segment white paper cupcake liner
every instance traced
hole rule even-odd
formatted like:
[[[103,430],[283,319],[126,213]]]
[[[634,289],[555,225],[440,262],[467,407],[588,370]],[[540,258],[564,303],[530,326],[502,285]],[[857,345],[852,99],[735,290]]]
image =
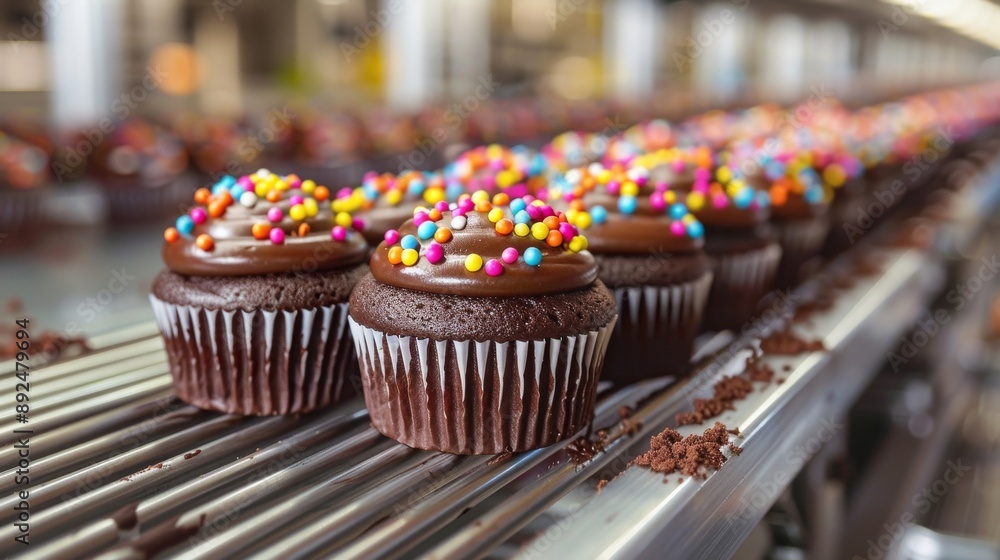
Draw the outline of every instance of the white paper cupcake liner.
[[[592,418],[598,380],[613,323],[598,330],[571,336],[541,340],[502,342],[455,341],[392,335],[359,324],[351,318],[350,325],[361,369],[365,398],[373,425],[385,435],[412,447],[464,454],[502,453],[544,447],[570,437],[584,427]]]
[[[246,311],[212,310],[168,303],[150,295],[156,320],[165,341],[175,388],[180,398],[201,408],[244,415],[272,415],[308,412],[339,400],[344,396],[346,381],[357,374],[357,366],[347,326],[347,303],[293,311]]]
[[[713,256],[714,277],[705,313],[705,323],[708,328],[714,329],[735,328],[751,318],[759,302],[773,287],[782,252],[781,247],[776,243],[771,243],[763,248],[739,253],[722,254]]]
[[[618,308],[619,318],[608,351],[608,362],[614,366],[605,372],[605,378],[626,382],[652,377],[682,370],[687,366],[699,328],[713,276],[710,271],[694,281],[665,287],[653,286],[619,288],[613,289]]]

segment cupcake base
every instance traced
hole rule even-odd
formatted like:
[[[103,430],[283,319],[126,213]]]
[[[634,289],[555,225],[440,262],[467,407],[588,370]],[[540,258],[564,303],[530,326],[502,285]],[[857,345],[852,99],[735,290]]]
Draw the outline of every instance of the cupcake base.
[[[550,339],[501,342],[454,341],[391,335],[359,324],[351,318],[350,322],[357,354],[360,360],[365,397],[372,424],[385,435],[411,447],[463,454],[491,454],[520,451],[548,446],[568,438],[586,426],[593,416],[597,384],[612,323],[596,331]]]
[[[713,262],[713,279],[702,323],[704,330],[738,329],[755,315],[761,300],[772,288],[781,256],[781,248],[777,243],[764,241],[761,247],[744,251],[711,253],[710,257]]]
[[[192,279],[171,273],[163,272],[154,283],[154,293],[150,297],[156,320],[164,339],[175,390],[182,400],[203,409],[242,415],[274,415],[306,413],[360,393],[360,377],[347,322],[348,311],[347,296],[356,275],[367,271],[367,266],[344,271],[316,273],[298,278],[294,274],[233,278]],[[299,292],[276,294],[276,286],[297,284]],[[307,306],[303,300],[314,294],[328,298]],[[214,298],[233,301],[235,309],[215,305]],[[262,298],[253,307],[238,299]]]
[[[772,222],[782,253],[775,281],[775,287],[779,289],[791,288],[798,285],[804,278],[804,270],[808,269],[811,260],[818,258],[830,228],[830,222],[828,216],[819,216],[801,219],[777,220]]]

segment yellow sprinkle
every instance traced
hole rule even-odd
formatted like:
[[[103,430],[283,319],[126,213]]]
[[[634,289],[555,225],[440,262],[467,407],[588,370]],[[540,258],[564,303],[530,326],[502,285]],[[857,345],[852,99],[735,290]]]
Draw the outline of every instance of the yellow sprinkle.
[[[290,185],[286,181],[282,180],[279,180],[273,183],[274,188],[278,190],[283,192],[289,189]]]
[[[402,261],[404,265],[409,266],[413,266],[417,262],[419,257],[419,253],[414,249],[404,249],[401,254]]]
[[[589,213],[584,211],[580,211],[576,216],[575,222],[571,221],[571,223],[581,230],[589,228],[592,223],[592,219]]]
[[[839,187],[843,185],[846,180],[846,173],[840,165],[836,164],[831,164],[824,169],[823,176],[824,181],[829,185],[835,187]]]
[[[697,211],[703,208],[705,203],[705,198],[704,194],[698,191],[695,191],[688,194],[687,198],[686,203],[689,209],[693,211]]]
[[[673,191],[665,191],[663,196],[664,200],[667,204],[674,204],[677,200],[677,194]]]
[[[604,169],[598,173],[596,178],[599,183],[604,184],[608,183],[611,180],[612,174],[610,170]]]
[[[731,170],[727,167],[723,166],[718,168],[716,175],[717,180],[722,183],[726,183],[730,181],[732,177]]]
[[[544,223],[540,222],[536,222],[531,226],[530,230],[533,237],[538,240],[545,240],[549,233],[549,229]]]
[[[301,183],[300,188],[304,194],[312,194],[317,184],[312,180],[306,180]]]
[[[530,231],[530,227],[524,223],[517,223],[514,228],[514,233],[519,236],[522,237],[529,235]]]
[[[350,214],[346,212],[338,212],[335,217],[335,222],[336,224],[346,228],[352,226],[352,218]]]
[[[303,221],[306,217],[306,211],[304,206],[300,204],[297,204],[291,207],[290,207],[288,212],[290,217],[294,220],[299,221]]]
[[[402,199],[402,192],[398,190],[389,190],[385,195],[385,199],[387,203],[394,206],[399,204]]]
[[[269,186],[261,182],[254,183],[254,190],[255,194],[259,197],[264,197],[270,189]]]
[[[306,215],[309,217],[314,217],[318,215],[319,208],[317,203],[315,199],[311,198],[308,198],[304,200],[303,206],[305,207]]]
[[[471,198],[472,202],[476,203],[490,200],[490,196],[487,192],[483,190],[479,190],[472,194]]]
[[[445,192],[443,188],[437,187],[432,187],[425,190],[423,196],[425,201],[430,204],[433,205],[440,201],[445,200]]]
[[[565,213],[567,220],[570,224],[576,225],[576,221],[578,218],[580,211],[570,208]]]
[[[495,178],[496,184],[501,188],[505,188],[509,187],[514,184],[517,179],[517,174],[509,170],[504,170],[497,173]]]
[[[488,214],[488,218],[492,223],[496,223],[504,217],[504,211],[500,208],[492,208]]]
[[[689,213],[685,215],[684,215],[681,220],[685,225],[687,225],[696,221],[695,217],[691,214]]]
[[[493,144],[488,146],[486,150],[486,154],[488,158],[493,160],[498,159],[503,156],[503,147],[497,144]]]
[[[472,272],[476,272],[480,270],[483,265],[483,261],[482,257],[477,254],[473,253],[467,256],[465,260],[465,266],[468,271]]]
[[[587,242],[585,236],[577,235],[569,242],[568,246],[571,251],[575,253],[585,250],[587,246]]]
[[[621,187],[621,194],[627,196],[637,196],[639,192],[639,188],[637,184],[631,181],[626,181]]]

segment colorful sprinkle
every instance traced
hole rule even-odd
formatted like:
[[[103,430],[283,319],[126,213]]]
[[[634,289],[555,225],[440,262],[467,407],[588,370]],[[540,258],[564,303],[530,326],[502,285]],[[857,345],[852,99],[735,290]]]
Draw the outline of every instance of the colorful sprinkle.
[[[464,216],[457,216],[452,218],[450,226],[452,230],[461,231],[466,227],[467,223],[467,218]]]
[[[270,230],[269,235],[270,240],[274,244],[283,244],[285,239],[285,235],[283,230],[279,228],[275,227]]]
[[[272,227],[270,224],[264,223],[256,223],[251,227],[251,232],[254,238],[258,240],[265,240],[269,238],[270,231]]]
[[[274,223],[281,222],[283,218],[283,214],[281,210],[277,207],[273,207],[268,210],[267,215],[268,220]]]
[[[523,256],[525,263],[531,266],[538,266],[541,262],[542,258],[542,254],[540,250],[534,247],[530,247],[524,250]]]
[[[528,236],[531,232],[531,228],[525,223],[519,223],[514,226],[514,234],[520,237],[524,237]]]
[[[193,230],[195,224],[190,216],[185,215],[177,218],[175,226],[178,232],[183,235],[189,235]]]
[[[476,272],[480,270],[483,266],[483,258],[477,254],[473,253],[467,256],[465,260],[465,267],[468,271],[472,272]]]
[[[503,263],[496,259],[492,259],[485,263],[485,271],[488,276],[494,277],[499,276],[503,273],[504,269]]]
[[[196,224],[202,224],[207,220],[208,216],[205,209],[198,207],[191,210],[189,214],[192,221]]]
[[[243,206],[247,208],[254,208],[258,201],[258,196],[253,192],[247,191],[240,195],[239,199],[239,203]]]
[[[338,225],[332,228],[331,233],[332,238],[337,241],[345,241],[347,238],[348,230],[342,226]]]
[[[175,242],[179,239],[180,235],[177,229],[173,227],[168,227],[164,232],[164,238],[166,242],[171,243]]]
[[[412,235],[406,235],[401,239],[400,243],[403,249],[416,249],[419,247],[419,243],[416,237]]]
[[[433,237],[437,230],[437,225],[432,221],[428,220],[420,224],[417,229],[417,235],[420,239],[425,240],[429,239]]]
[[[398,246],[394,246],[389,249],[387,255],[388,261],[392,264],[400,264],[402,261],[402,255],[403,249]]]
[[[540,241],[545,240],[548,236],[549,232],[549,228],[545,224],[541,222],[537,222],[532,224],[530,229],[532,237]]]
[[[447,243],[452,239],[452,235],[451,230],[445,227],[440,227],[435,231],[434,236],[435,241],[439,243]]]
[[[431,243],[425,250],[424,255],[431,264],[437,264],[443,260],[444,254],[442,246],[437,243]]]
[[[403,249],[401,256],[402,263],[406,266],[413,266],[417,262],[419,258],[419,252],[415,249]]]
[[[208,252],[214,250],[214,241],[212,237],[206,234],[200,234],[196,239],[195,243],[198,248],[204,251]]]
[[[504,218],[496,222],[495,230],[502,235],[508,235],[512,233],[514,229],[514,223],[510,219]]]
[[[300,204],[290,206],[289,211],[289,217],[293,220],[298,221],[302,221],[307,217],[305,207]]]
[[[519,258],[519,254],[516,248],[512,247],[507,247],[502,253],[501,257],[504,262],[508,264],[514,263]]]

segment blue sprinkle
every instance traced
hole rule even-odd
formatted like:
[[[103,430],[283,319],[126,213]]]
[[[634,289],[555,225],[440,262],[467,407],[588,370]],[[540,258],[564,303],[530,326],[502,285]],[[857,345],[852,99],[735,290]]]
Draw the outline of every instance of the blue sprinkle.
[[[592,219],[592,224],[602,224],[606,221],[607,217],[607,212],[605,208],[600,205],[596,205],[590,210],[590,214]]]
[[[237,180],[234,176],[230,175],[224,175],[219,181],[220,184],[225,184],[228,188],[236,184]]]
[[[805,190],[805,197],[808,203],[813,204],[821,204],[823,197],[823,189],[820,187],[813,187]]]
[[[621,196],[618,201],[618,206],[620,211],[625,214],[631,214],[635,212],[637,207],[637,198],[630,196]]]
[[[785,172],[784,165],[777,161],[771,161],[765,165],[765,175],[769,180],[774,181],[784,176]]]
[[[446,198],[449,200],[457,200],[459,196],[465,192],[465,188],[461,184],[453,182],[449,182],[446,187]]]
[[[375,200],[379,197],[379,193],[376,187],[371,183],[365,183],[362,187],[362,191],[368,200]]]
[[[177,218],[175,226],[179,233],[186,235],[190,234],[193,230],[195,224],[189,215],[184,215]]]
[[[743,209],[748,208],[753,200],[754,194],[753,189],[746,188],[740,190],[734,198],[734,203],[736,207]]]
[[[757,202],[759,207],[765,208],[769,207],[770,203],[770,197],[768,193],[763,191],[758,191],[756,195]]]
[[[424,240],[429,239],[434,236],[437,229],[437,225],[429,220],[422,223],[418,227],[417,234],[419,238]]]
[[[231,186],[229,190],[232,197],[235,201],[238,201],[241,195],[246,191],[242,185],[235,184]]]
[[[525,249],[523,253],[523,258],[526,264],[533,266],[538,266],[541,262],[542,258],[542,254],[540,250],[535,247],[530,247]]]
[[[425,187],[425,183],[421,180],[412,180],[408,185],[408,191],[410,194],[419,195],[424,191]]]
[[[693,238],[701,238],[704,234],[704,228],[702,224],[698,221],[694,221],[687,224],[686,229],[689,236]]]
[[[420,246],[417,238],[412,235],[406,235],[401,240],[400,244],[403,249],[416,249]]]
[[[531,223],[531,219],[530,215],[527,211],[522,209],[522,210],[515,212],[514,219],[515,223],[523,223],[527,224]]]
[[[675,203],[670,206],[669,210],[669,214],[672,219],[677,220],[681,219],[688,214],[688,210],[685,205],[679,203]]]
[[[511,210],[514,214],[525,210],[526,204],[523,199],[517,198],[511,200],[509,206]]]
[[[212,191],[212,195],[220,195],[221,193],[229,190],[229,186],[220,181],[213,186]]]

